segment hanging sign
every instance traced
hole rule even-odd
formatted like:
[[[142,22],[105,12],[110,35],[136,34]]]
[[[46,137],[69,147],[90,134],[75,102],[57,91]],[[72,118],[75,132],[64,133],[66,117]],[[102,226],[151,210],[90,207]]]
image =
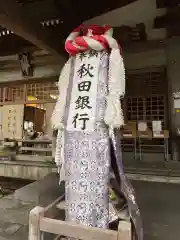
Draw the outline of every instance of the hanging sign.
[[[180,109],[180,92],[177,92],[173,93],[174,107],[176,109]]]
[[[26,77],[29,76],[33,76],[33,70],[32,57],[30,52],[26,52],[24,53],[20,53],[18,56],[20,64],[22,75],[22,76]]]
[[[97,92],[99,67],[100,59],[101,54],[96,52],[97,53],[92,55],[88,54],[82,53],[84,54],[77,55],[76,60],[74,74],[72,90],[71,97],[67,127],[67,129],[75,131],[75,130],[88,131],[93,131],[95,126],[96,103]]]

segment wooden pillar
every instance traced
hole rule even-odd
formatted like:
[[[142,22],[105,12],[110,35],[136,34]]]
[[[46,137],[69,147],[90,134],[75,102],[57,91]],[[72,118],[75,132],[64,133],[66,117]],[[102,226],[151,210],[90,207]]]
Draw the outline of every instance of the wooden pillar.
[[[44,208],[37,206],[31,210],[29,216],[29,240],[42,240],[41,236],[40,227],[40,215],[44,210]]]
[[[169,40],[166,47],[167,65],[168,88],[168,90],[169,100],[168,98],[169,106],[170,126],[171,133],[170,136],[171,141],[172,159],[175,160],[179,161],[180,159],[180,135],[177,134],[178,130],[179,128],[180,130],[180,113],[178,113],[174,107],[174,104],[173,93],[180,92],[180,64],[180,47],[179,42],[177,42],[172,39],[173,40]]]
[[[123,240],[128,240],[132,239],[132,235],[131,222],[129,221],[130,222],[126,221],[120,221],[118,227],[118,236],[117,240],[122,240],[122,232],[124,233],[124,238]]]

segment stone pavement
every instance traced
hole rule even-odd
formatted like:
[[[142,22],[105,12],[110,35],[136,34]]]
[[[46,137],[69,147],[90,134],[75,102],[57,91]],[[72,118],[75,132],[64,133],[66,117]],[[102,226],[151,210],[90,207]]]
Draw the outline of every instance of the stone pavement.
[[[135,189],[136,193],[137,200],[139,205],[143,221],[144,227],[144,240],[180,240],[180,229],[179,225],[180,219],[180,192],[179,190],[180,186],[177,184],[157,183],[153,182],[137,181],[132,181],[133,185]]]
[[[149,162],[136,160],[125,160],[124,163],[125,172],[131,174],[135,174],[148,175],[157,176],[176,177],[180,177],[180,161],[176,162],[170,161],[164,162],[166,161],[153,161]]]
[[[28,218],[29,212],[35,205],[35,204],[18,201],[13,198],[13,194],[8,196],[0,199],[0,240],[24,240],[28,239]]]
[[[59,186],[59,176],[55,173],[51,173],[39,181],[34,182],[15,191],[14,194],[4,197],[0,197],[0,240],[28,240],[28,229],[29,213],[31,209],[38,205],[41,206],[46,206],[62,195],[63,190],[65,186]],[[49,236],[46,237],[49,239]]]
[[[179,240],[180,232],[179,224],[180,220],[180,197],[179,184],[173,184],[139,181],[131,181],[135,189],[138,203],[140,208],[144,226],[144,240]],[[52,184],[46,185],[46,191],[41,187],[37,186],[37,182],[24,187],[21,195],[19,191],[14,195],[10,195],[0,199],[0,240],[24,240],[28,239],[28,222],[29,212],[34,206],[38,205],[37,201],[42,205],[46,205],[54,200],[59,195],[63,188],[57,185],[56,186],[57,179],[57,175],[50,175],[44,180],[39,182],[40,186],[45,181],[51,181]],[[25,194],[28,198],[25,202],[21,199]],[[38,194],[42,196],[38,200]],[[32,200],[30,199],[31,195],[34,195]],[[32,194],[27,195],[29,190]],[[34,191],[36,187],[37,191]]]

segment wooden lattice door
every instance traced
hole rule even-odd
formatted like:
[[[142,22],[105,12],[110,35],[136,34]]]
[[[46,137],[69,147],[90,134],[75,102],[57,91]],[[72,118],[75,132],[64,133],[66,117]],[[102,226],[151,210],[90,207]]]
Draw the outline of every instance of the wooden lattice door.
[[[164,126],[168,128],[168,105],[167,107],[168,89],[166,73],[165,68],[156,68],[152,69],[147,69],[137,70],[129,73],[127,78],[126,93],[125,106],[126,116],[128,120],[143,121],[151,122],[154,120],[161,120]]]

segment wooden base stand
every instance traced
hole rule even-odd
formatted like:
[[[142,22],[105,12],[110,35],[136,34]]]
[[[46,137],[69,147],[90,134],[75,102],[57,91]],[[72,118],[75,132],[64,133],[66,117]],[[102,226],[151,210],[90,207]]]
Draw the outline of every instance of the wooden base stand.
[[[51,204],[44,208],[37,206],[31,210],[29,217],[29,240],[44,240],[44,233],[51,233],[57,235],[53,240],[58,240],[62,239],[66,237],[70,237],[83,240],[102,240],[100,239],[107,240],[131,240],[132,236],[131,223],[128,221],[123,220],[119,222],[117,231],[92,227],[87,227],[82,225],[78,225],[73,223],[67,222],[61,219],[59,219],[63,212],[65,207],[63,203],[64,196],[62,196],[57,199]],[[61,210],[61,215],[60,213]]]

